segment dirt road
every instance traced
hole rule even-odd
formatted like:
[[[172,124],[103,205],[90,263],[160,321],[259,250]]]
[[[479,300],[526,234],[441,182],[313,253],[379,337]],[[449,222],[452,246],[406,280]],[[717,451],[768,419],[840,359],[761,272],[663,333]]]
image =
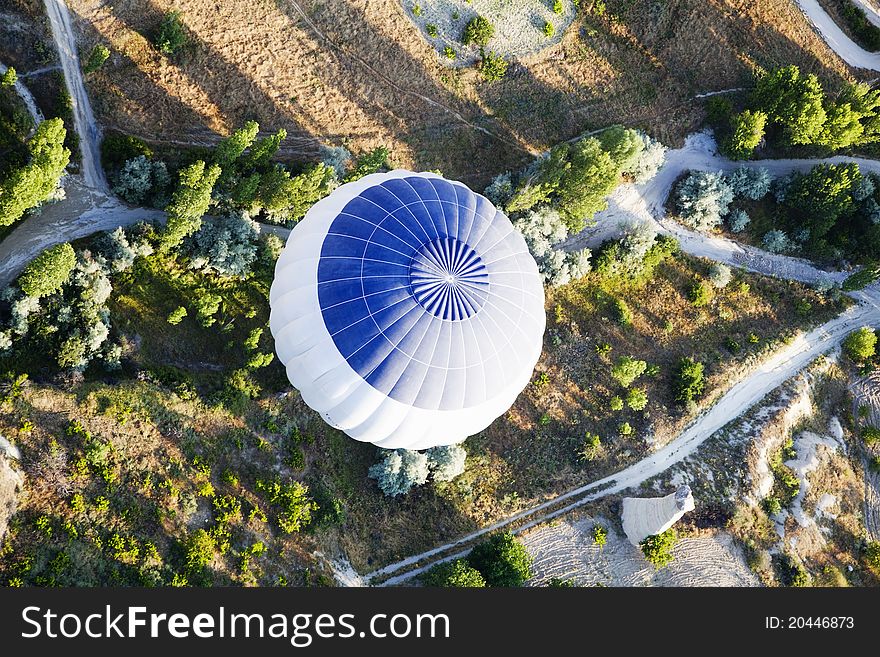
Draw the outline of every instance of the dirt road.
[[[109,195],[109,187],[100,162],[100,130],[94,117],[89,99],[84,86],[70,14],[65,0],[44,0],[47,14],[50,21],[52,34],[63,72],[66,86],[71,99],[75,129],[80,138],[81,161],[80,170],[86,185],[92,189]]]
[[[35,125],[37,125],[42,122],[44,118],[32,95],[22,81],[20,75],[14,86],[15,90],[21,98],[33,120]],[[8,69],[6,65],[0,63],[0,75],[5,74]]]
[[[865,50],[848,37],[821,6],[817,0],[796,0],[797,3],[817,29],[830,48],[850,66],[871,70],[880,71],[880,53],[872,53]],[[875,9],[867,2],[859,2],[871,22],[877,24],[880,19]]]

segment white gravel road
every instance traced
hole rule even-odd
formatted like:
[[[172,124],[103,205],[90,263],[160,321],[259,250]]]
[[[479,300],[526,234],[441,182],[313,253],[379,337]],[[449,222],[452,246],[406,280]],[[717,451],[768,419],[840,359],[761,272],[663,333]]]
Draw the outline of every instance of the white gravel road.
[[[850,66],[871,70],[880,71],[880,53],[868,52],[850,39],[821,6],[817,0],[795,0],[829,46],[833,50]],[[865,11],[873,22],[877,18],[876,11],[872,6],[870,11]],[[865,8],[870,6],[868,2],[858,2]]]

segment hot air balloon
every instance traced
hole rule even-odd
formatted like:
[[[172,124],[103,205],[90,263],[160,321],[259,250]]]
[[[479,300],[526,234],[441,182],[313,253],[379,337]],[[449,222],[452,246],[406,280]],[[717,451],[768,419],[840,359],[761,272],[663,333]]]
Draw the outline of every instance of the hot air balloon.
[[[545,325],[544,290],[535,261],[509,219],[489,201],[462,184],[434,174],[397,170],[371,175],[341,186],[314,206],[292,231],[277,264],[270,295],[270,326],[280,361],[305,402],[328,423],[356,439],[387,448],[423,449],[456,443],[482,430],[508,409],[528,382],[541,352]]]

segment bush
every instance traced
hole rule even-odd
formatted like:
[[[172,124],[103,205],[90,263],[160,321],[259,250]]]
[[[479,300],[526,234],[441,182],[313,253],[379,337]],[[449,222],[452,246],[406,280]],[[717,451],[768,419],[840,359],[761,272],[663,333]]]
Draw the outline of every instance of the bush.
[[[631,310],[624,300],[620,298],[615,298],[612,303],[613,313],[615,319],[621,326],[631,326],[633,317]]]
[[[870,568],[876,572],[880,573],[880,542],[876,541],[872,541],[867,544],[865,550],[865,555],[866,561]]]
[[[170,313],[167,318],[167,322],[171,325],[176,325],[180,323],[187,315],[187,310],[184,306],[180,306]]]
[[[710,266],[709,273],[709,279],[713,286],[720,289],[726,288],[732,280],[732,271],[729,266],[721,263],[714,263]]]
[[[370,467],[368,476],[376,480],[379,487],[386,496],[394,497],[405,494],[414,487],[424,484],[428,478],[430,470],[427,455],[417,451],[401,449],[395,450],[381,450],[380,454],[384,453],[379,462]]]
[[[640,132],[638,134],[642,142],[642,147],[641,152],[636,162],[628,169],[623,170],[623,173],[630,175],[636,183],[646,182],[655,176],[665,162],[667,149],[663,144],[658,141],[653,139],[644,133]]]
[[[485,189],[483,193],[493,204],[500,208],[504,206],[513,194],[513,190],[512,177],[509,171],[497,175]]]
[[[288,534],[297,532],[311,522],[313,512],[318,511],[318,506],[308,495],[308,487],[299,482],[295,481],[284,484],[277,479],[271,482],[258,480],[255,487],[266,496],[271,504],[277,511],[277,523],[281,530]]]
[[[600,548],[605,546],[607,542],[608,531],[603,525],[597,524],[593,526],[592,535],[594,544]]]
[[[677,186],[676,197],[676,204],[679,215],[684,224],[699,231],[708,231],[720,224],[723,216],[728,213],[729,206],[733,199],[733,191],[730,185],[721,173],[705,172],[700,171],[691,173]]]
[[[40,253],[35,259],[28,264],[18,279],[19,286],[26,295],[37,299],[51,295],[62,287],[70,278],[71,274],[77,263],[77,258],[72,246],[68,243],[62,243],[49,248]]]
[[[453,480],[464,472],[465,468],[467,453],[461,444],[454,445],[435,447],[426,451],[426,455],[428,460],[428,465],[434,480],[442,482]]]
[[[647,406],[648,398],[646,391],[641,388],[634,388],[629,391],[627,397],[627,404],[632,411],[642,411]]]
[[[485,587],[486,583],[480,572],[468,564],[465,559],[457,559],[452,561],[438,564],[434,566],[422,575],[420,579],[425,586],[440,587]]]
[[[543,32],[546,37],[551,38],[555,33],[555,27],[551,21],[546,21],[542,29]]]
[[[505,532],[494,535],[487,540],[475,546],[467,557],[467,562],[482,574],[485,581],[490,587],[518,587],[531,577],[531,570],[532,558],[522,544],[509,532]]]
[[[110,55],[110,51],[104,44],[96,44],[90,53],[83,67],[83,73],[87,75],[98,70],[106,62]]]
[[[873,328],[865,326],[849,334],[843,342],[843,348],[847,355],[853,360],[859,362],[865,361],[870,359],[874,356],[877,342],[877,336]]]
[[[119,168],[127,161],[142,155],[150,160],[153,156],[153,151],[146,143],[138,137],[113,133],[105,136],[101,143],[101,159],[105,169],[112,170]]]
[[[165,163],[161,161],[151,162],[143,154],[126,161],[120,171],[113,176],[114,183],[112,191],[126,201],[134,205],[139,205],[151,194],[163,200],[167,200],[164,195],[171,182]],[[160,201],[154,205],[163,205]]]
[[[127,233],[121,226],[112,231],[101,234],[93,243],[93,251],[103,256],[109,265],[110,272],[116,273],[126,271],[131,268],[138,257],[148,256],[153,253],[153,248],[149,238],[146,233],[153,229],[142,226]]]
[[[751,220],[748,214],[743,209],[736,209],[729,214],[727,218],[728,225],[732,233],[741,233],[747,227]]]
[[[763,112],[746,110],[731,119],[731,133],[722,145],[723,152],[733,160],[745,160],[750,158],[754,151],[764,138],[764,133],[767,120],[767,115]]]
[[[762,242],[763,248],[772,253],[782,254],[792,250],[794,245],[788,236],[784,231],[778,229],[774,229],[767,232],[764,236]]]
[[[568,227],[558,211],[545,207],[525,214],[512,222],[514,226],[523,235],[530,252],[535,259],[545,284],[555,287],[563,285],[583,277],[590,271],[590,251],[586,249],[569,253],[554,247],[568,237]]]
[[[12,67],[8,67],[4,73],[0,77],[0,88],[8,88],[12,87],[16,84],[17,80],[17,75],[16,70]]]
[[[735,197],[740,197],[752,200],[759,200],[769,193],[773,178],[771,174],[767,168],[763,167],[756,168],[741,166],[733,172],[727,175],[726,178],[732,190]]]
[[[484,17],[478,15],[471,19],[465,26],[462,36],[462,43],[469,45],[473,44],[484,48],[495,33],[494,27],[489,20]]]
[[[691,358],[683,358],[680,362],[675,378],[675,388],[676,400],[685,404],[693,401],[703,394],[705,384],[704,377],[704,365],[700,362],[695,361]]]
[[[153,39],[154,46],[162,53],[170,56],[174,55],[187,45],[188,41],[188,36],[179,11],[172,11],[165,14],[157,30]]]
[[[805,145],[815,143],[818,139],[826,119],[826,112],[824,106],[824,94],[816,74],[801,75],[799,67],[792,65],[769,72],[764,72],[758,76],[752,98],[753,104],[766,113],[769,121],[781,126],[784,143],[791,145]]]
[[[202,269],[215,272],[222,276],[244,278],[249,275],[253,264],[257,260],[258,250],[259,225],[250,219],[246,213],[237,212],[205,223],[188,241],[190,256],[189,268]]]
[[[584,441],[578,452],[579,460],[589,462],[598,457],[602,449],[602,445],[600,435],[589,432],[586,432]]]
[[[668,565],[674,560],[673,551],[674,546],[677,539],[677,535],[674,529],[671,528],[660,534],[649,536],[639,544],[647,561],[659,569]]]
[[[624,400],[620,396],[614,395],[609,401],[609,407],[611,411],[617,412],[623,410],[624,406]]]
[[[706,281],[698,280],[693,283],[688,292],[688,299],[694,307],[703,307],[709,305],[713,298],[712,288],[710,286]]]
[[[880,428],[869,426],[865,426],[862,431],[862,438],[866,446],[871,447],[880,445]]]
[[[508,66],[508,62],[500,55],[496,53],[488,51],[481,51],[481,59],[479,65],[479,69],[485,80],[492,82],[501,80],[506,73]]]
[[[622,356],[616,361],[611,370],[611,377],[626,389],[638,378],[643,374],[647,366],[645,361],[634,359],[628,356]]]

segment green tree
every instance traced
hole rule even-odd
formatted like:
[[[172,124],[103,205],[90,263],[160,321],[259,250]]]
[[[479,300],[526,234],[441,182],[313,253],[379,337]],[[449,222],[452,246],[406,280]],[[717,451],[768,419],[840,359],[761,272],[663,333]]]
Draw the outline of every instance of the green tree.
[[[602,147],[611,157],[619,171],[629,171],[636,165],[644,147],[644,141],[636,131],[619,125],[615,125],[602,132],[598,137]]]
[[[798,67],[793,64],[770,72],[764,72],[758,76],[752,98],[755,106],[766,113],[769,120],[782,128],[783,142],[793,145],[806,145],[815,143],[819,137],[826,119],[826,112],[823,104],[824,94],[816,74],[802,75]]]
[[[70,151],[63,147],[66,134],[63,122],[60,118],[52,118],[42,122],[28,143],[29,160],[26,165],[9,173],[5,180],[0,181],[0,226],[10,225],[20,219],[26,211],[45,201],[56,187],[69,161]]]
[[[457,559],[452,561],[438,564],[434,566],[421,576],[421,580],[425,586],[442,587],[485,587],[486,583],[480,572],[471,566],[463,559]]]
[[[106,62],[110,55],[110,50],[103,44],[98,43],[93,47],[83,67],[83,73],[87,75],[98,70]]]
[[[855,361],[865,361],[870,359],[874,356],[877,342],[877,336],[873,328],[865,326],[849,334],[843,342],[843,348],[849,357]]]
[[[269,166],[272,159],[277,153],[283,140],[288,136],[284,128],[278,130],[275,134],[255,140],[250,148],[249,152],[242,157],[240,161],[240,171],[257,171],[262,170]]]
[[[596,138],[588,138],[579,142],[570,150],[569,159],[570,166],[565,171],[559,184],[557,195],[559,209],[571,233],[578,233],[595,214],[607,207],[606,196],[611,193],[619,181],[620,171],[610,154],[603,150],[601,143]]]
[[[235,162],[241,157],[245,150],[253,144],[259,130],[259,124],[255,121],[247,121],[241,128],[235,131],[219,142],[214,152],[213,162],[222,168],[224,177]]]
[[[677,539],[677,535],[674,529],[671,528],[660,534],[649,536],[639,544],[647,561],[659,569],[668,565],[675,559],[672,552]]]
[[[644,373],[647,366],[646,361],[634,359],[628,356],[621,356],[613,365],[611,371],[611,376],[622,386],[627,388],[638,378]]]
[[[62,243],[49,248],[40,253],[24,270],[18,279],[18,283],[23,292],[29,296],[40,298],[50,295],[62,287],[69,279],[71,273],[76,265],[77,259],[72,246],[68,243]]]
[[[529,209],[550,199],[551,195],[556,192],[565,173],[571,166],[568,160],[569,148],[568,144],[561,144],[554,147],[545,158],[541,159],[534,175],[521,181],[505,208],[508,213],[513,213]]]
[[[853,192],[862,179],[858,166],[854,163],[843,164],[821,164],[813,168],[806,174],[795,175],[786,191],[784,204],[795,211],[795,215],[810,232],[810,242],[814,244],[819,243],[832,229],[843,216],[851,214],[855,208]]]
[[[206,168],[205,161],[199,160],[179,172],[179,184],[166,211],[168,215],[167,225],[162,236],[162,245],[166,251],[178,246],[184,238],[201,228],[202,219],[210,204],[213,187],[222,171],[215,163]]]
[[[473,44],[482,47],[486,46],[495,33],[494,27],[489,20],[482,16],[478,15],[471,19],[465,26],[462,37],[462,42],[466,45]]]
[[[646,391],[641,388],[633,388],[629,390],[627,397],[627,404],[631,410],[638,411],[645,410],[643,409],[647,406],[648,398]]]
[[[723,144],[723,152],[733,160],[744,160],[749,159],[764,137],[767,115],[761,111],[746,110],[731,119],[731,133]]]
[[[532,558],[522,544],[510,532],[496,534],[473,548],[467,557],[468,563],[482,574],[487,584],[494,587],[518,587],[531,577],[531,568]]]
[[[289,219],[300,220],[313,204],[328,194],[335,180],[334,169],[324,164],[318,163],[296,177],[291,177],[289,172],[279,165],[262,176],[257,190],[255,202],[260,207],[273,212],[284,211]]]
[[[674,384],[677,401],[684,403],[691,402],[703,394],[705,384],[704,377],[704,367],[703,363],[695,361],[690,357],[681,359],[676,375]]]
[[[481,59],[479,65],[479,69],[484,78],[489,82],[493,82],[501,80],[507,72],[508,66],[508,62],[499,54],[481,49]]]

